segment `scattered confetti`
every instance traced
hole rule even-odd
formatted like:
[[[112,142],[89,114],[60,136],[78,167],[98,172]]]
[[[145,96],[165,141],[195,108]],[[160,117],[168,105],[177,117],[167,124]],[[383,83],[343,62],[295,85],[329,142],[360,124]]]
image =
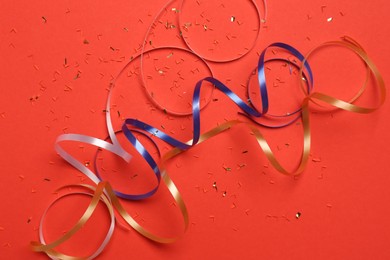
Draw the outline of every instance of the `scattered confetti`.
[[[179,13],[181,11],[176,8],[175,8],[170,9],[176,13]]]
[[[222,168],[226,171],[231,171],[232,169],[230,167],[222,166]]]

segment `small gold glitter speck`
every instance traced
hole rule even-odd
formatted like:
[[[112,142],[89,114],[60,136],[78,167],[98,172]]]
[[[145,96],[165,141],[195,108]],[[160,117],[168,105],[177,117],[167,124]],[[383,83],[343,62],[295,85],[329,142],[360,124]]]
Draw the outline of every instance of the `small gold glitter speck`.
[[[327,19],[327,22],[331,22],[333,19],[334,18],[330,17]]]
[[[234,17],[236,16],[231,16],[230,21],[233,22],[234,22],[236,18]]]
[[[298,219],[301,217],[301,213],[299,212],[297,212],[295,216],[297,220]]]

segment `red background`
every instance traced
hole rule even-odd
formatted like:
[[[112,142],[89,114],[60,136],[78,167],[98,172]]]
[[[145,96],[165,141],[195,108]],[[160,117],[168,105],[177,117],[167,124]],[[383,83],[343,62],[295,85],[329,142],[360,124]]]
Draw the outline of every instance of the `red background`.
[[[185,199],[190,215],[189,231],[173,245],[157,245],[130,231],[117,227],[112,240],[101,255],[102,259],[117,258],[230,259],[236,258],[295,259],[390,259],[389,243],[390,233],[388,200],[390,196],[388,162],[390,147],[388,102],[379,110],[366,116],[347,112],[315,113],[311,114],[312,142],[311,159],[305,172],[298,178],[282,176],[271,167],[246,127],[237,127],[196,147],[169,163],[169,172]],[[37,229],[41,215],[55,197],[54,191],[65,184],[88,183],[82,175],[56,155],[53,147],[56,137],[63,133],[79,133],[101,138],[106,137],[104,110],[108,84],[136,51],[155,13],[164,5],[166,1],[24,1],[2,1],[0,13],[0,81],[1,177],[0,256],[4,259],[45,259],[46,255],[31,252],[28,242],[39,239]],[[242,86],[257,62],[258,54],[269,44],[277,41],[289,43],[305,53],[324,41],[336,40],[345,35],[353,37],[363,46],[388,82],[389,69],[388,34],[390,27],[388,20],[389,4],[386,0],[363,1],[296,1],[286,0],[268,2],[268,20],[263,25],[255,49],[242,59],[228,64],[210,63],[215,76],[244,98],[245,90]],[[340,48],[329,48],[317,53],[312,60],[317,90],[347,99],[359,89],[365,78],[364,66],[355,56]],[[112,102],[123,117],[138,117],[184,140],[191,137],[191,121],[186,117],[168,116],[154,109],[135,77],[124,77],[119,80]],[[153,198],[140,202],[125,202],[126,209],[143,225],[161,234],[180,234],[182,227],[180,216],[164,187]],[[154,184],[151,173],[136,155],[130,166],[116,160],[103,151],[104,176],[120,189],[130,192],[142,192]],[[89,201],[88,197],[74,196],[62,200],[52,208],[45,223],[47,239],[52,241],[78,220]],[[89,223],[73,238],[60,248],[65,252],[84,255],[96,248],[108,226],[107,214],[101,204]],[[292,168],[300,157],[302,132],[298,124],[281,130],[263,130],[277,156],[287,167]],[[202,114],[202,131],[226,120],[237,118],[237,108],[220,93],[214,92],[214,99]],[[253,39],[245,24],[255,22],[252,11],[246,2],[239,6],[231,6],[232,1],[226,1],[227,13],[247,21],[235,32],[240,35],[237,41],[220,41],[221,49],[235,51]],[[277,63],[269,65],[273,76],[289,79],[289,87],[271,87],[271,109],[279,113],[283,109],[272,104],[294,106],[299,101],[290,101],[300,90],[285,70]],[[187,103],[170,94],[168,89],[151,67],[152,87],[163,94],[161,103],[169,99],[185,108]],[[157,28],[152,40],[152,46],[180,44],[175,32]],[[91,161],[95,148],[70,142],[64,146],[82,161]],[[188,73],[181,90],[187,100],[194,82],[207,74]],[[188,37],[200,36],[200,52],[208,48],[207,32],[201,30]],[[202,10],[211,15],[219,15],[201,2],[201,9],[193,11],[195,17]],[[376,96],[368,93],[361,104],[373,104]],[[121,120],[114,111],[114,125],[117,130]],[[188,67],[194,66],[192,57],[187,54]],[[216,25],[215,33],[225,33]],[[217,182],[218,192],[211,186]],[[297,212],[301,213],[300,219],[294,218]],[[124,172],[123,176],[112,169]]]

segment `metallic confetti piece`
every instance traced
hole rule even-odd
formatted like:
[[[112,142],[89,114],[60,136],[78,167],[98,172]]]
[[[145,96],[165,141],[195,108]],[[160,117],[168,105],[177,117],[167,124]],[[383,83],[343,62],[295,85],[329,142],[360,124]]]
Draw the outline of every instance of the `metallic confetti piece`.
[[[334,18],[330,17],[327,19],[327,22],[331,22],[333,19]]]
[[[176,13],[179,13],[180,11],[180,10],[176,8],[174,8],[170,9]]]
[[[230,167],[222,166],[222,168],[226,171],[231,171],[232,169]]]
[[[296,219],[299,219],[301,216],[301,212],[297,212],[295,215]]]
[[[230,19],[231,22],[234,22],[236,20],[235,16],[231,16]]]

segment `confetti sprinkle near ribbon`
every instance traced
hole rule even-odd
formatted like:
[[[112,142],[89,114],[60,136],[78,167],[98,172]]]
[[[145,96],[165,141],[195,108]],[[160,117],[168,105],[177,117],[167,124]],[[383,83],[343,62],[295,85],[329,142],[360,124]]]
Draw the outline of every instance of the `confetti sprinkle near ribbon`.
[[[90,179],[97,186],[85,185],[72,185],[59,188],[75,187],[82,188],[88,192],[70,192],[59,197],[51,203],[44,212],[40,222],[39,231],[39,242],[31,242],[32,249],[37,252],[43,252],[53,259],[93,259],[101,253],[109,242],[114,231],[116,222],[119,216],[131,227],[144,237],[159,243],[172,243],[181,237],[161,237],[144,228],[129,215],[120,202],[119,198],[130,200],[140,200],[152,197],[160,187],[161,181],[166,185],[181,213],[184,224],[184,234],[188,227],[189,219],[187,209],[180,193],[170,177],[165,166],[166,162],[197,145],[237,125],[242,124],[248,127],[252,132],[267,158],[276,170],[283,174],[290,175],[298,175],[305,170],[309,158],[311,141],[310,118],[311,103],[321,107],[320,103],[325,103],[335,108],[357,113],[371,113],[380,107],[385,101],[386,91],[383,79],[375,65],[361,46],[354,40],[349,37],[343,37],[341,41],[333,41],[324,43],[311,51],[305,56],[293,47],[287,44],[278,42],[270,45],[262,51],[257,64],[257,74],[261,103],[261,108],[256,108],[253,103],[248,91],[249,105],[222,82],[212,76],[199,80],[194,87],[192,103],[192,114],[193,132],[192,139],[186,142],[175,139],[160,129],[140,120],[132,118],[126,118],[120,131],[113,130],[111,115],[111,100],[117,79],[122,75],[127,67],[139,57],[141,65],[141,73],[144,54],[161,49],[178,49],[186,51],[204,60],[201,55],[188,50],[177,47],[160,47],[149,50],[145,50],[146,41],[144,41],[141,53],[124,66],[117,76],[111,83],[106,104],[106,124],[108,136],[105,140],[79,134],[63,134],[58,137],[54,146],[60,156]],[[354,104],[366,89],[368,79],[355,96],[347,102],[320,92],[315,92],[314,85],[313,72],[308,62],[312,54],[328,46],[342,46],[357,54],[367,67],[367,80],[371,75],[375,80],[380,96],[379,104],[374,107],[362,107]],[[127,194],[117,191],[107,182],[103,180],[97,166],[97,155],[102,149],[110,152],[118,156],[128,163],[132,163],[130,154],[122,147],[117,138],[119,132],[123,133],[129,142],[148,164],[153,171],[158,184],[147,192],[140,194]],[[294,67],[299,68],[299,84],[305,96],[300,107],[290,114],[282,115],[268,114],[269,104],[265,70],[265,63],[275,61],[289,61],[283,58],[265,59],[265,55],[270,48],[280,48],[290,53],[299,60],[300,64],[290,63]],[[55,248],[72,237],[90,218],[100,201],[104,203],[110,215],[110,223],[108,231],[103,241],[91,255],[82,257],[66,255],[55,250]],[[299,165],[292,171],[286,170],[276,157],[259,129],[258,125],[274,128],[280,128],[291,124],[301,118],[304,135],[302,153]],[[84,214],[79,220],[67,233],[53,242],[47,243],[43,234],[43,229],[46,215],[50,208],[60,199],[75,194],[84,195],[92,197],[91,201]],[[234,120],[228,121],[201,134],[201,110],[206,106],[200,107],[200,91],[205,82],[211,83],[215,89],[222,92],[240,109],[239,113],[252,121]],[[62,148],[61,143],[70,141],[88,144],[98,147],[94,160],[95,172],[89,169],[88,164],[80,162]],[[155,160],[137,138],[136,133],[146,136],[157,149],[159,159]],[[287,123],[272,125],[266,125],[255,120],[264,117],[274,118],[279,117],[288,119]],[[154,139],[159,139],[174,147],[163,155]],[[162,12],[173,1],[169,1],[157,15],[155,21]],[[146,40],[154,22],[154,20],[146,35]],[[217,190],[217,185],[214,181],[213,188]],[[298,211],[296,219],[302,215]],[[174,10],[180,15],[179,8]],[[154,102],[156,106],[162,108],[158,103]],[[120,215],[115,217],[115,211]]]

